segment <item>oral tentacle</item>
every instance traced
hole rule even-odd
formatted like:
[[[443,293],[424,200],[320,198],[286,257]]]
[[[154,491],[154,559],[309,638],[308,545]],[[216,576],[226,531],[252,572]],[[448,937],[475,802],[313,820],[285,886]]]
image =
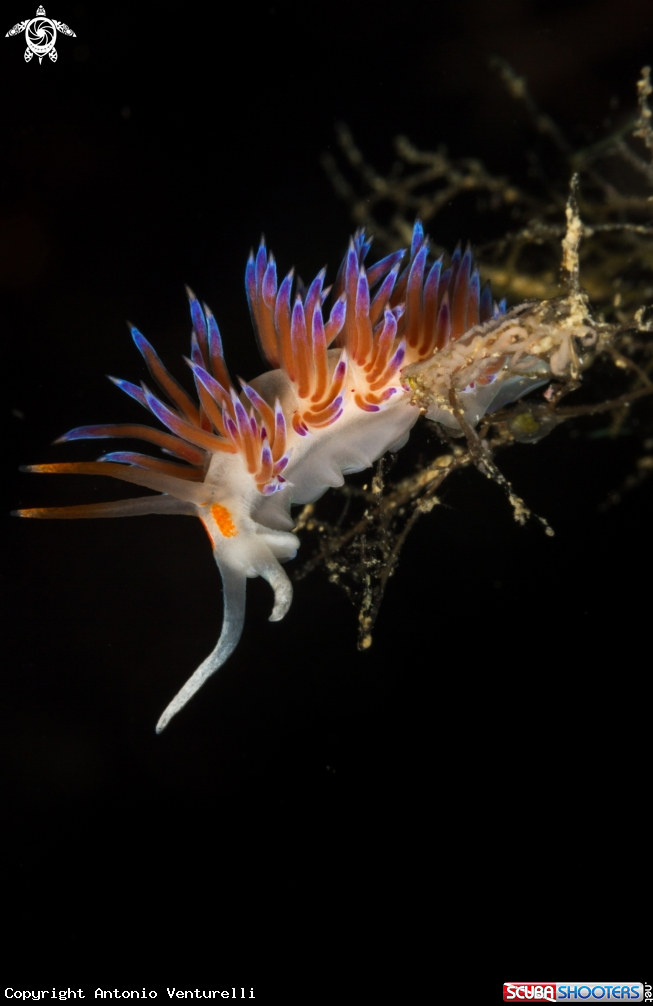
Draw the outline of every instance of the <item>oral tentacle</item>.
[[[258,574],[269,583],[274,592],[274,604],[272,612],[269,617],[269,621],[280,621],[287,613],[291,605],[293,593],[292,583],[278,561],[270,554],[269,558],[260,560],[255,567]]]
[[[189,481],[170,475],[117,463],[100,461],[94,462],[58,463],[22,466],[20,470],[42,474],[80,474],[109,476],[167,494],[190,503],[201,503],[202,489],[200,484],[194,484]]]
[[[193,504],[165,494],[159,496],[149,497],[140,497],[118,501],[57,507],[20,509],[12,512],[14,515],[27,518],[54,519],[103,518],[137,516],[156,514],[197,516],[197,507]]]

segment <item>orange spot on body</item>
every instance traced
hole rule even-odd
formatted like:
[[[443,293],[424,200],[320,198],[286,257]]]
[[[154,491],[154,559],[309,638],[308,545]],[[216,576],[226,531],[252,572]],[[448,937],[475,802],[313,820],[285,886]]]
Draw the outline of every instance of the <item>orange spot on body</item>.
[[[234,537],[238,532],[228,509],[220,504],[213,504],[210,508],[211,514],[219,530],[224,537]],[[215,549],[215,543],[211,528],[207,522],[202,520],[203,525],[210,540],[212,548]]]
[[[210,509],[213,517],[220,531],[224,537],[234,537],[238,532],[228,509],[220,504],[213,504]]]

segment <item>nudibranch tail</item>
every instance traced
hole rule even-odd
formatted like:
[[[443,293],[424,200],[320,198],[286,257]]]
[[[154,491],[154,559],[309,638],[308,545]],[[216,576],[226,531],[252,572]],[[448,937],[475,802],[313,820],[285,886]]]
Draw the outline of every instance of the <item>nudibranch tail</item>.
[[[245,615],[246,589],[246,574],[241,570],[235,569],[223,564],[220,568],[223,583],[224,599],[222,631],[215,648],[199,666],[165,709],[156,726],[156,733],[160,734],[172,719],[186,704],[208,679],[212,675],[222,666],[237,646],[243,631]]]
[[[274,605],[269,621],[278,621],[284,617],[292,603],[292,584],[278,560],[293,558],[300,543],[294,535],[254,526],[248,534],[236,527],[227,509],[219,504],[215,504],[200,514],[214,548],[214,557],[222,578],[223,588],[223,623],[221,633],[215,648],[193,673],[167,707],[157,723],[156,732],[160,734],[173,717],[195,694],[210,676],[220,669],[237,646],[244,626],[247,578],[259,575],[269,583],[274,593]]]

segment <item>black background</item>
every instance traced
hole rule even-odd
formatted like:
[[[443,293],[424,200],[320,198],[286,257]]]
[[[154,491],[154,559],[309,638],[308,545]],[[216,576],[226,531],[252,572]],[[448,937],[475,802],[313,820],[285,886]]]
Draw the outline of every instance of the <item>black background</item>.
[[[11,873],[27,921],[29,896],[54,884],[131,883],[134,898],[144,884],[259,910],[269,884],[273,905],[306,889],[314,908],[362,911],[369,898],[410,891],[415,882],[437,892],[458,876],[463,891],[452,906],[496,880],[486,839],[500,840],[503,877],[533,868],[528,827],[516,842],[512,814],[547,805],[568,808],[636,793],[649,617],[653,485],[647,484],[605,514],[598,508],[632,469],[639,450],[636,440],[591,440],[562,428],[537,447],[516,447],[499,460],[516,489],[557,531],[549,540],[536,523],[519,529],[498,489],[470,470],[447,483],[442,503],[413,533],[384,603],[371,651],[356,652],[356,612],[320,572],[297,584],[292,610],[281,624],[267,623],[272,598],[266,583],[250,580],[246,631],[237,653],[160,738],[153,731],[161,710],[214,643],[220,628],[221,590],[204,532],[196,520],[152,517],[121,521],[41,522],[6,520],[11,562],[4,567],[10,622],[2,673]],[[632,113],[638,71],[653,56],[653,15],[647,2],[482,2],[313,8],[282,3],[232,9],[192,2],[177,10],[51,3],[45,12],[71,25],[77,38],[58,37],[58,62],[23,62],[24,39],[1,37],[0,271],[6,462],[11,488],[6,509],[121,498],[129,493],[109,480],[18,474],[18,464],[96,457],[94,444],[49,445],[65,429],[94,422],[140,421],[139,409],[106,381],[105,373],[139,381],[145,370],[123,322],[135,322],[179,376],[190,335],[184,281],[212,306],[221,327],[231,372],[251,379],[260,369],[244,296],[243,275],[248,251],[263,231],[283,271],[294,264],[308,280],[327,262],[332,277],[353,225],[320,166],[320,154],[335,149],[334,123],[345,120],[372,161],[387,170],[398,132],[427,149],[444,142],[455,156],[474,156],[526,183],[526,149],[544,145],[486,63],[497,52],[528,77],[534,95],[576,145],[598,141]],[[580,883],[600,850],[574,830],[552,830],[550,856],[538,860],[538,879],[563,862]],[[438,224],[437,241],[486,240],[483,220],[463,207]],[[4,31],[32,14],[29,2],[3,6]],[[406,461],[435,446],[433,434],[418,433]]]

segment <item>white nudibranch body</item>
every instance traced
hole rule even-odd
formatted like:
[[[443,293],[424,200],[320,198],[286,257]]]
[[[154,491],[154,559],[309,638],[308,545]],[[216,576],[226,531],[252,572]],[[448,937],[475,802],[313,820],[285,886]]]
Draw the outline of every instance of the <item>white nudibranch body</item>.
[[[441,258],[427,267],[428,240],[417,222],[410,251],[397,252],[367,269],[363,263],[370,247],[362,231],[353,236],[332,291],[323,291],[324,270],[306,290],[293,290],[292,271],[278,287],[275,261],[262,244],[248,262],[245,285],[261,353],[272,369],[235,389],[225,364],[219,330],[211,312],[189,292],[193,329],[190,360],[199,404],[170,375],[147,340],[134,328],[131,333],[165,399],[126,381],[111,379],[159,420],[166,430],[134,423],[78,427],[59,439],[136,437],[157,445],[164,455],[156,457],[125,451],[106,453],[96,462],[29,466],[29,471],[110,475],[158,491],[158,496],[81,506],[17,511],[23,517],[56,518],[132,516],[152,513],[196,515],[206,528],[223,581],[224,615],[219,642],[166,708],[156,727],[159,733],[236,648],[244,626],[246,578],[262,576],[274,591],[273,621],[283,618],[292,602],[292,585],[281,564],[295,557],[300,542],[292,532],[291,505],[314,502],[330,487],[341,486],[347,474],[364,470],[387,451],[401,448],[421,412],[458,435],[461,431],[452,403],[452,393],[470,424],[579,363],[572,341],[547,343],[542,328],[492,302],[489,286],[482,289],[470,252],[457,249],[445,270]],[[328,316],[322,311],[329,292],[331,306]],[[589,338],[585,329],[573,336]]]

